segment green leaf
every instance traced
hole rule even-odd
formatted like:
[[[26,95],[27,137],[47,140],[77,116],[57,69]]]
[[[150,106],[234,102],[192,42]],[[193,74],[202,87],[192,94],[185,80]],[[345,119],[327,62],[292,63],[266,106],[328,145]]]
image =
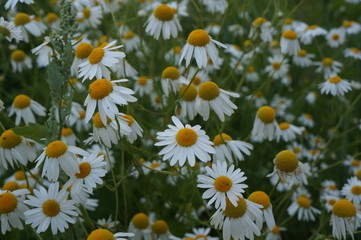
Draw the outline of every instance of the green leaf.
[[[11,129],[17,134],[33,140],[37,141],[43,138],[47,138],[48,136],[48,130],[45,126],[38,124],[30,123],[29,126],[17,127]]]
[[[55,93],[57,93],[57,91],[60,95],[60,90],[62,86],[63,82],[63,78],[61,73],[60,72],[59,68],[56,63],[52,62],[50,62],[48,68],[48,81],[50,89]]]

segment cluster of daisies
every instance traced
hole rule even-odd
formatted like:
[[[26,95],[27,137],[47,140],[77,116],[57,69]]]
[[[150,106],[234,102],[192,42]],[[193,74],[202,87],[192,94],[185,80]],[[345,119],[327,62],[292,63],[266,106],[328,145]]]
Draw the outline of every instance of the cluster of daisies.
[[[12,79],[25,89],[6,89],[6,97],[0,101],[0,138],[0,172],[3,183],[0,192],[1,234],[5,234],[14,229],[23,230],[26,224],[37,234],[47,232],[57,235],[76,225],[81,226],[87,239],[186,240],[209,239],[241,240],[264,236],[268,240],[280,240],[282,232],[291,236],[286,227],[289,222],[315,222],[328,219],[325,225],[333,228],[328,234],[339,240],[352,237],[361,225],[361,160],[356,159],[360,154],[338,156],[338,143],[334,145],[335,138],[343,137],[343,144],[349,144],[345,134],[353,134],[359,124],[357,118],[342,126],[343,118],[334,123],[325,117],[323,122],[313,117],[330,108],[330,120],[337,113],[352,114],[360,98],[361,82],[350,68],[355,68],[361,59],[357,41],[361,33],[361,24],[353,19],[342,18],[337,27],[328,29],[291,18],[286,13],[278,12],[276,16],[256,16],[249,9],[235,7],[235,1],[220,0],[142,1],[120,0],[74,0],[69,3],[73,16],[64,11],[65,1],[47,1],[47,8],[35,11],[40,6],[37,0],[5,0],[0,6],[0,39],[2,47],[4,83]],[[136,185],[142,177],[151,182],[165,174],[164,183],[172,191],[181,185],[192,186],[198,203],[183,203],[186,210],[177,212],[173,205],[165,200],[164,208],[172,213],[173,219],[166,219],[153,208],[139,209],[129,222],[120,221],[118,188],[129,177],[129,183]],[[79,33],[69,37],[72,57],[69,67],[70,78],[64,80],[59,102],[46,102],[53,93],[42,90],[42,97],[32,92],[28,76],[36,76],[34,87],[41,88],[49,65],[64,61],[58,47],[63,42],[53,35],[67,29],[64,19],[73,17]],[[98,188],[112,190],[107,193],[116,199],[115,216],[93,221],[87,212],[108,208],[95,196]],[[342,165],[350,174],[338,189],[335,179],[321,180],[323,172]],[[189,224],[193,230],[182,235],[172,233],[173,222]],[[41,136],[40,126],[50,132],[56,125],[58,136]],[[255,173],[246,167],[254,161],[261,171]],[[361,3],[357,0],[346,0],[345,8]],[[284,208],[290,218],[276,215]],[[264,179],[263,183],[253,183],[258,178]],[[145,206],[146,201],[143,197],[138,201]],[[194,15],[200,19],[196,24]]]

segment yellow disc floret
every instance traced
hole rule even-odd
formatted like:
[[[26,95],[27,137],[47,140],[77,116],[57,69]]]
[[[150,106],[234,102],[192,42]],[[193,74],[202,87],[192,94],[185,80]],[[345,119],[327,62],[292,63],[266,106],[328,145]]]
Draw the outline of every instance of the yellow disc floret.
[[[327,57],[323,59],[322,62],[323,65],[329,67],[333,65],[333,59],[328,57]]]
[[[168,5],[162,4],[164,5],[159,5],[154,11],[154,15],[158,20],[163,21],[169,21],[173,19],[175,13],[174,9],[168,6]]]
[[[274,160],[274,162],[277,168],[278,169],[283,172],[293,172],[297,169],[298,165],[298,159],[295,153],[291,151],[287,150],[283,150],[277,154]]]
[[[15,172],[14,176],[16,180],[21,181],[26,179],[26,174],[25,172],[20,170],[20,171]]]
[[[361,193],[361,186],[356,186],[358,185],[354,186],[351,188],[351,190],[352,194],[356,195],[360,195]]]
[[[128,126],[132,126],[135,120],[134,119],[131,115],[123,115],[122,118],[125,118],[127,120],[128,124]]]
[[[57,15],[58,14],[52,13],[48,13],[46,16],[46,22],[50,24],[51,24],[57,21],[59,18]]]
[[[3,185],[2,190],[13,191],[17,190],[18,188],[19,190],[19,184],[15,181],[11,181],[7,182]]]
[[[24,25],[30,22],[31,20],[29,15],[24,13],[19,13],[15,16],[14,21],[13,19],[15,25],[18,26]]]
[[[130,39],[134,38],[136,34],[132,31],[128,31],[128,32],[124,34],[124,38],[126,39]]]
[[[107,96],[113,91],[113,87],[112,83],[108,80],[104,79],[98,79],[89,85],[89,94],[92,99],[96,100],[100,100]]]
[[[197,95],[197,90],[195,86],[191,84],[187,89],[187,85],[183,85],[179,90],[178,92],[179,96],[182,96],[182,100],[187,101],[194,101],[196,99]]]
[[[277,226],[275,226],[271,231],[272,233],[276,235],[280,235],[280,228]]]
[[[138,84],[143,86],[147,84],[148,80],[148,78],[144,76],[142,76],[138,78],[137,82]]]
[[[199,30],[195,30],[190,33],[187,40],[188,43],[194,46],[197,46],[202,47],[208,44],[210,41],[211,40],[207,32],[201,29],[197,29]]]
[[[213,82],[208,81],[201,84],[198,91],[198,96],[203,99],[209,101],[214,99],[218,97],[220,93],[220,89],[217,84]]]
[[[261,191],[255,191],[249,195],[248,200],[249,200],[255,203],[259,204],[263,206],[263,209],[267,209],[271,204],[270,198],[269,197],[265,192]]]
[[[293,40],[297,39],[297,33],[295,31],[289,30],[287,30],[283,32],[282,37],[287,38],[285,39]]]
[[[214,145],[214,146],[218,146],[227,143],[224,141],[228,141],[233,140],[231,139],[233,138],[228,135],[224,133],[223,133],[219,135],[216,135],[213,141]]]
[[[307,56],[307,51],[303,49],[300,49],[297,54],[299,57],[303,57]]]
[[[310,201],[308,197],[304,195],[301,195],[301,196],[297,198],[297,201],[298,205],[302,207],[307,209],[311,207],[311,205]]]
[[[5,193],[0,194],[0,213],[2,214],[6,214],[14,211],[14,210],[17,206],[18,201],[15,195],[9,192],[5,192]]]
[[[115,238],[114,236],[109,230],[105,229],[97,229],[93,231],[89,234],[87,240],[115,240]]]
[[[168,67],[163,70],[162,75],[162,79],[167,79],[176,80],[180,78],[180,73],[178,69],[178,68],[171,66],[172,67]]]
[[[93,125],[97,128],[104,128],[106,127],[102,121],[100,115],[100,113],[98,112],[94,115],[93,120]],[[111,121],[111,119],[107,117],[107,123],[108,125]]]
[[[223,213],[226,217],[233,218],[240,218],[246,213],[247,209],[247,203],[245,199],[240,197],[239,197],[237,202],[238,206],[236,207],[233,205],[227,197],[226,200],[226,208],[223,212]]]
[[[0,146],[1,148],[10,149],[15,147],[19,145],[22,141],[22,137],[16,134],[15,133],[14,131],[10,130],[5,130],[0,137]]]
[[[91,10],[88,8],[84,8],[83,11],[83,16],[86,20],[87,19],[91,16]]]
[[[179,130],[176,136],[176,140],[179,145],[183,147],[189,147],[193,145],[197,142],[198,136],[196,132],[192,129],[188,128],[184,128]]]
[[[219,176],[221,177],[217,177],[214,182],[215,189],[220,192],[228,192],[231,188],[233,184],[232,180],[229,177],[225,176]]]
[[[149,225],[149,219],[147,215],[143,213],[136,213],[138,214],[134,215],[131,221],[135,228],[140,229],[146,229]]]
[[[163,220],[157,220],[157,222],[156,220],[152,226],[152,231],[157,234],[159,235],[164,234],[168,231],[169,227],[168,229],[168,224]]]
[[[65,137],[68,136],[73,135],[74,132],[73,131],[71,128],[63,128],[62,131],[61,135]]]
[[[280,129],[284,131],[285,130],[289,129],[290,125],[290,124],[286,122],[283,122],[279,124]]]
[[[104,49],[100,47],[98,47],[94,49],[93,50],[90,54],[88,58],[90,64],[96,64],[100,62],[102,60],[105,53]]]
[[[265,18],[259,17],[257,18],[253,21],[253,24],[257,26],[261,26],[263,24],[267,22],[267,20]]]
[[[355,207],[349,200],[345,199],[342,199],[333,204],[332,213],[338,217],[347,218],[353,217],[357,215],[356,214],[357,211]]]
[[[63,142],[59,140],[51,142],[46,148],[46,152],[45,150],[47,156],[53,158],[57,158],[61,156],[67,152],[68,146]]]
[[[75,54],[77,58],[82,59],[88,58],[94,49],[94,48],[91,44],[84,42],[78,45],[76,49]],[[93,57],[94,59],[94,56]]]
[[[14,107],[19,109],[23,109],[29,107],[31,103],[31,99],[27,95],[21,94],[19,95],[18,95],[14,98],[13,103]]]
[[[0,33],[4,34],[3,35],[8,37],[11,36],[11,33],[9,29],[3,26],[0,26]]]
[[[57,216],[59,213],[61,209],[60,210],[60,206],[58,202],[54,200],[48,200],[44,202],[42,206],[43,212],[46,216],[51,217]]]
[[[90,174],[91,170],[91,166],[88,162],[84,162],[80,164],[79,165],[79,170],[80,172],[75,174],[76,177],[79,178],[84,178],[88,176]]]
[[[329,82],[333,84],[337,84],[341,82],[341,78],[337,76],[335,76],[330,78],[329,77],[328,82]]]
[[[275,119],[276,114],[273,108],[269,106],[264,106],[260,108],[259,108],[257,112],[257,116],[263,123],[268,124],[272,123]]]
[[[23,62],[26,56],[24,51],[20,50],[16,50],[12,52],[11,57],[12,60],[19,63],[19,62]]]

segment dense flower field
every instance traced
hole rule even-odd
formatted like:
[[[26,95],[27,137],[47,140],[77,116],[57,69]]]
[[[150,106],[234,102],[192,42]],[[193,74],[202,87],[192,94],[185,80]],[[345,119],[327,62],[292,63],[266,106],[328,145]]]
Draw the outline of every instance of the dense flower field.
[[[1,0],[0,5],[0,216],[1,229],[0,239],[16,239],[159,240],[328,239],[359,239],[361,231],[361,97],[361,0],[172,0]]]

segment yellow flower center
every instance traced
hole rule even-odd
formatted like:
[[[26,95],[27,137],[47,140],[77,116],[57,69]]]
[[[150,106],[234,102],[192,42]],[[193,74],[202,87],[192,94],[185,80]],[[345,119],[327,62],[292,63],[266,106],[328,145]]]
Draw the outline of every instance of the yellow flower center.
[[[307,113],[305,113],[304,116],[308,119],[313,119],[312,115]]]
[[[336,41],[337,40],[340,38],[339,34],[333,34],[332,37],[332,39]]]
[[[115,240],[115,238],[113,234],[108,230],[104,229],[97,229],[93,231],[92,231],[90,235],[88,236],[87,240]]]
[[[4,34],[4,35],[9,37],[11,34],[10,30],[9,29],[4,27],[5,26],[0,26],[0,32]]]
[[[307,55],[307,51],[302,49],[301,48],[298,52],[298,56],[303,57],[305,57]]]
[[[21,181],[21,180],[25,180],[26,178],[25,172],[20,170],[21,171],[17,171],[14,175],[15,179]]]
[[[161,102],[161,98],[157,96],[155,97],[154,98],[155,103],[160,104]]]
[[[294,20],[291,18],[287,18],[284,20],[284,24],[288,25],[293,23]]]
[[[243,42],[243,46],[246,48],[251,47],[253,44],[251,40],[246,40]]]
[[[91,16],[91,10],[88,8],[84,8],[83,12],[83,16],[86,20],[87,19]]]
[[[331,185],[330,184],[329,189],[333,190],[337,190],[337,187],[335,185]]]
[[[279,126],[281,130],[285,130],[289,129],[290,126],[289,123],[283,122],[279,124]]]
[[[328,81],[333,84],[338,84],[341,80],[341,78],[337,76],[336,76],[329,78]]]
[[[4,131],[0,137],[0,146],[1,148],[10,149],[15,147],[19,145],[22,141],[22,137],[16,134],[11,130],[6,130],[5,133]]]
[[[98,47],[94,49],[90,54],[88,58],[90,64],[95,64],[99,63],[102,59],[104,55],[105,52],[103,48],[99,47]]]
[[[149,219],[147,215],[143,213],[136,213],[138,214],[134,215],[131,221],[135,228],[140,229],[142,230],[147,228],[149,225]]]
[[[217,177],[214,182],[215,189],[220,192],[228,192],[231,188],[233,184],[232,180],[226,176],[219,176],[221,177]]]
[[[143,76],[141,77],[139,77],[137,81],[138,84],[143,86],[147,84],[148,80],[148,78]]]
[[[285,39],[293,40],[297,39],[297,33],[295,31],[289,30],[287,30],[283,32],[282,37],[287,38]]]
[[[131,115],[123,115],[122,118],[125,118],[128,122],[128,126],[132,126],[135,120],[134,119]]]
[[[198,76],[196,76],[193,81],[193,85],[198,86],[202,81],[200,77]]]
[[[106,97],[113,91],[113,87],[112,83],[108,80],[104,79],[98,79],[89,85],[89,94],[92,99],[96,100],[100,100]]]
[[[162,73],[162,79],[169,79],[176,80],[180,78],[180,73],[178,69],[179,68],[173,67],[168,67],[164,69]]]
[[[281,64],[280,62],[274,62],[273,64],[272,62],[272,67],[274,70],[278,70],[280,68]]]
[[[79,119],[84,119],[86,115],[86,112],[84,110],[80,110],[82,111],[79,111]]]
[[[359,166],[360,162],[359,160],[355,159],[353,159],[351,163],[352,166]]]
[[[253,66],[249,66],[247,70],[248,73],[252,73],[255,72],[255,67]]]
[[[343,27],[348,28],[352,26],[353,22],[351,21],[344,21],[343,23]]]
[[[236,208],[229,200],[227,196],[226,201],[226,208],[223,212],[223,213],[226,217],[233,218],[239,218],[243,216],[246,213],[247,209],[247,203],[244,198],[242,198],[238,197],[238,201],[237,202],[238,206]]]
[[[158,20],[163,21],[169,21],[173,19],[175,13],[176,13],[175,9],[168,7],[170,6],[164,5],[159,5],[154,11],[154,15]]]
[[[82,59],[88,58],[94,49],[92,45],[88,43],[84,42],[78,45],[76,49],[75,54],[77,58]],[[90,62],[90,59],[89,60]]]
[[[307,30],[312,30],[318,28],[318,25],[312,25],[308,27],[307,26]]]
[[[197,142],[198,136],[196,132],[192,129],[188,128],[184,128],[179,130],[176,136],[176,140],[179,145],[183,147],[189,147],[193,145]]]
[[[328,199],[328,204],[332,206],[336,203],[336,200],[334,199],[330,199],[329,201]]]
[[[356,212],[357,212],[355,207],[349,200],[345,199],[342,199],[333,204],[332,213],[338,217],[347,218],[356,216]]]
[[[59,140],[51,142],[46,148],[46,152],[45,150],[47,156],[53,158],[57,158],[61,156],[67,152],[68,146],[63,142]]]
[[[294,149],[293,147],[293,152],[298,153],[302,152],[301,151],[301,149],[297,147],[295,147]]]
[[[214,145],[214,146],[218,146],[227,143],[224,141],[229,141],[233,139],[228,135],[224,133],[223,133],[219,135],[216,135],[213,141]]]
[[[94,115],[93,120],[93,125],[97,128],[104,128],[106,127],[103,123],[100,117],[100,113],[98,112]],[[107,117],[107,123],[108,125],[111,121],[111,119]]]
[[[10,181],[8,182],[7,182],[3,185],[2,190],[13,191],[14,191],[20,188],[19,187],[19,186],[17,182],[15,181]]]
[[[73,130],[70,128],[63,128],[62,130],[62,134],[61,132],[62,136],[65,136],[63,137],[68,136],[69,136],[73,134]]]
[[[22,109],[29,107],[30,103],[31,103],[31,99],[27,96],[23,94],[19,94],[21,95],[18,95],[14,98],[13,103],[15,108]]]
[[[15,195],[9,192],[5,192],[5,193],[0,194],[0,213],[2,214],[6,214],[14,211],[14,210],[17,206],[18,201]]]
[[[195,30],[190,33],[187,40],[188,43],[194,46],[197,46],[201,47],[205,46],[210,42],[210,38],[207,32],[201,29],[197,29],[199,30]]]
[[[191,84],[191,86],[190,84],[187,90],[187,85],[183,85],[179,90],[178,92],[179,96],[182,96],[182,100],[187,101],[194,101],[196,99],[197,95],[197,90],[195,86]]]
[[[174,47],[172,49],[175,54],[180,54],[181,52],[181,48],[178,46]]]
[[[132,31],[127,31],[129,32],[125,33],[124,38],[127,39],[131,39],[135,37],[135,33]]]
[[[327,57],[322,60],[322,64],[325,66],[332,66],[333,64],[333,59],[332,59],[328,57]]]
[[[46,216],[51,217],[57,216],[59,214],[60,210],[60,206],[58,202],[54,200],[48,200],[44,202],[42,206],[43,212]]]
[[[91,170],[91,166],[88,162],[84,162],[80,164],[79,163],[79,168],[80,172],[75,174],[76,177],[79,178],[84,178],[88,176],[90,174]]]
[[[307,209],[310,208],[311,204],[310,201],[307,196],[303,195],[301,195],[301,196],[297,198],[297,202],[299,206],[300,205],[302,207]]]
[[[164,234],[168,231],[168,227],[167,223],[163,220],[157,220],[152,226],[152,231],[158,235]]]
[[[264,106],[260,108],[259,108],[257,112],[257,116],[263,123],[268,124],[272,123],[275,119],[275,116],[276,114],[273,108],[268,106]]]
[[[275,226],[271,231],[272,233],[276,235],[280,235],[280,228],[277,226]]]
[[[269,44],[270,47],[273,48],[279,48],[280,46],[280,44],[278,40],[272,40]]]
[[[261,191],[255,191],[249,195],[248,200],[249,200],[255,203],[259,204],[263,206],[263,209],[267,209],[271,204],[270,198],[269,197],[265,192]]]
[[[205,100],[210,101],[218,97],[220,93],[220,89],[217,84],[213,82],[208,81],[203,83],[199,86],[198,96]]]
[[[352,52],[358,54],[356,53],[360,53],[360,50],[356,48],[350,48],[350,49]]]
[[[287,150],[283,150],[276,155],[275,160],[275,164],[278,169],[283,172],[293,172],[297,169],[298,165],[298,160],[296,154],[291,151]]]
[[[356,195],[360,195],[361,193],[361,186],[353,186],[351,189],[352,194]]]
[[[267,22],[267,20],[265,18],[259,17],[257,18],[253,21],[253,24],[257,26],[258,26],[258,27]]]
[[[18,13],[15,17],[13,21],[16,26],[24,25],[30,22],[31,20],[29,15],[24,13]]]
[[[46,17],[46,22],[50,24],[51,24],[57,21],[59,18],[55,13],[48,13]]]
[[[25,56],[26,56],[24,51],[20,50],[16,50],[12,52],[11,57],[12,60],[19,63],[19,62],[23,62],[25,58]]]
[[[156,168],[160,166],[160,163],[155,162],[150,164],[150,168]]]

